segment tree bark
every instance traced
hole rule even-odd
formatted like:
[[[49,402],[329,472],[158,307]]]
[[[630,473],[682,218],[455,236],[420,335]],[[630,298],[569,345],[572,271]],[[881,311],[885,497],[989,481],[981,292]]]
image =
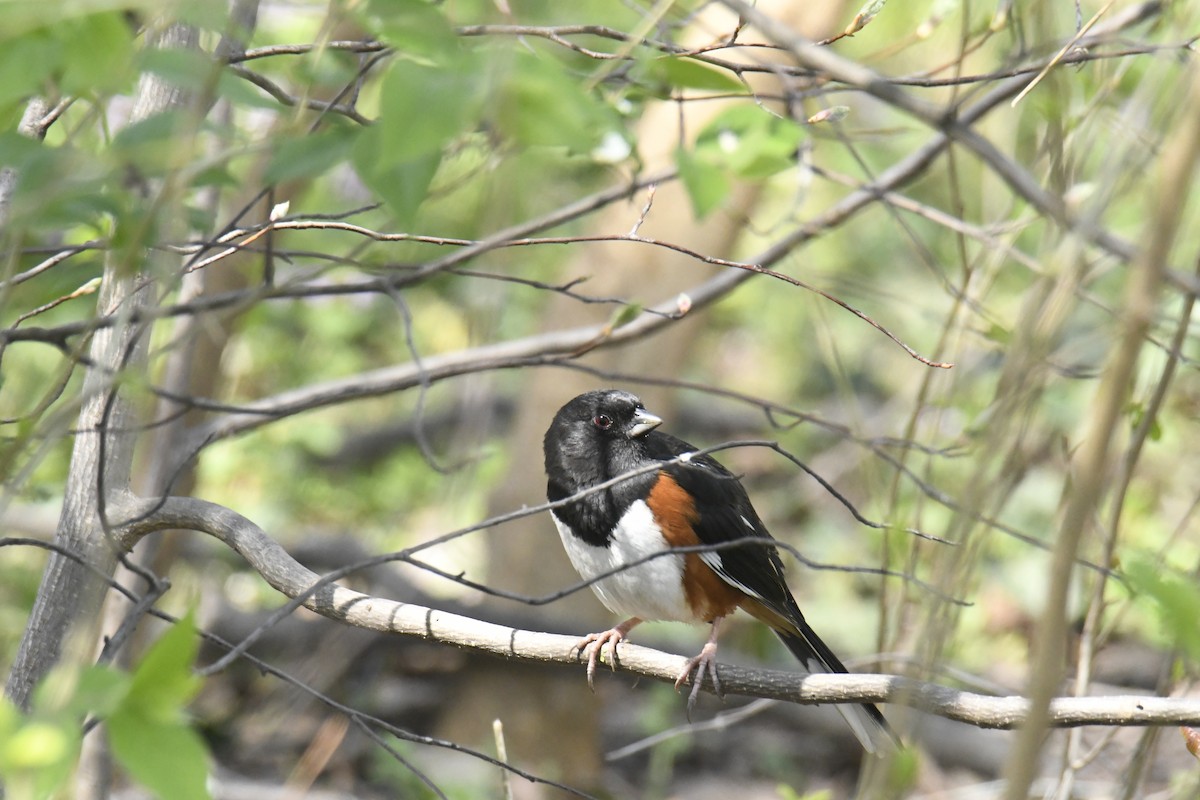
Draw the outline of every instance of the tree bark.
[[[55,537],[55,544],[80,557],[78,561],[56,553],[51,554],[6,687],[7,696],[20,708],[28,709],[32,690],[61,657],[72,627],[78,629],[80,646],[90,653],[96,638],[96,613],[105,586],[100,577],[112,576],[117,558],[106,537],[102,500],[115,489],[128,488],[135,436],[131,431],[137,416],[126,393],[117,389],[118,376],[126,370],[137,370],[145,361],[146,338],[138,325],[124,324],[96,332],[89,350],[90,363],[84,383],[84,397],[73,450],[66,493]],[[118,266],[110,263],[105,269],[99,305],[100,315],[124,314],[152,303],[153,289],[139,274],[120,276]]]
[[[113,575],[117,556],[107,537],[110,521],[104,512],[113,497],[129,490],[138,425],[138,411],[130,388],[121,386],[122,376],[143,374],[147,366],[148,328],[132,319],[157,304],[152,257],[137,265],[124,263],[113,253],[106,258],[96,316],[125,320],[96,331],[90,343],[81,408],[62,510],[54,543],[79,557],[79,561],[54,552],[50,557],[6,687],[7,696],[19,707],[28,709],[33,689],[63,655],[69,638],[77,631],[81,659],[90,657],[97,640],[104,581]],[[178,88],[153,76],[142,77],[130,122],[135,122],[184,102]],[[194,47],[198,40],[195,29],[173,24],[163,30],[151,47]]]

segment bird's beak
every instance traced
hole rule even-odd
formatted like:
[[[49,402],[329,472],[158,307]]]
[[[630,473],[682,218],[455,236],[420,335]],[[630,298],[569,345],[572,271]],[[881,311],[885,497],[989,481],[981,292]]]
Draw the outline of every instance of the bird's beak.
[[[636,409],[633,420],[634,424],[630,428],[628,434],[630,438],[634,438],[639,437],[649,432],[657,427],[662,423],[662,419],[642,409]]]

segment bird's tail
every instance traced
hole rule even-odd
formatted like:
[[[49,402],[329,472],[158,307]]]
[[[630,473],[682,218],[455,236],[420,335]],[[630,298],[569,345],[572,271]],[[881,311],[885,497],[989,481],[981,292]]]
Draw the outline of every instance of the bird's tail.
[[[742,605],[749,613],[767,623],[776,633],[788,649],[813,673],[848,673],[846,667],[812,629],[799,613],[785,617],[764,606],[755,603],[756,609],[749,604]],[[878,708],[872,704],[853,705],[841,703],[835,705],[836,710],[841,714],[865,750],[873,755],[882,756],[896,750],[900,745],[900,740]]]

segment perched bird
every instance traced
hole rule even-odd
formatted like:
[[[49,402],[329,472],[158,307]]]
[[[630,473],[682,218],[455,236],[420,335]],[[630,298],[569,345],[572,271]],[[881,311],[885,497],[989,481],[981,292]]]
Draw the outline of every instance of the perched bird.
[[[664,620],[712,624],[711,636],[698,655],[689,660],[676,681],[676,690],[695,671],[688,707],[690,712],[706,673],[720,692],[715,656],[720,623],[738,607],[770,626],[793,654],[813,672],[844,673],[848,670],[809,626],[785,582],[783,566],[771,538],[738,479],[711,456],[696,453],[696,447],[656,429],[663,420],[647,411],[637,396],[617,389],[582,393],[559,409],[544,438],[544,450],[550,502],[560,501],[627,474],[627,478],[554,508],[551,512],[570,560],[586,581],[616,570],[591,585],[605,607],[627,619],[613,628],[581,639],[578,648],[588,658],[587,675],[591,684],[601,654],[611,666],[617,659],[617,645],[643,620]],[[880,753],[893,748],[898,740],[875,705],[836,705],[867,752]],[[730,546],[734,541],[765,541],[763,546]],[[646,558],[675,548],[693,548],[686,552]]]

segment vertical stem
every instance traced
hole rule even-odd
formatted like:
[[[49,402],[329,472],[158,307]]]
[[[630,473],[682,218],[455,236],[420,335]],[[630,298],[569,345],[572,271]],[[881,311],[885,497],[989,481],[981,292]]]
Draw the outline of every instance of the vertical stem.
[[[1088,430],[1077,454],[1074,481],[1066,497],[1062,524],[1053,552],[1047,600],[1035,634],[1034,661],[1031,665],[1030,714],[1019,734],[1005,771],[1007,800],[1026,800],[1047,726],[1049,705],[1059,688],[1064,672],[1066,644],[1066,608],[1074,560],[1083,535],[1103,497],[1109,466],[1110,443],[1131,384],[1137,360],[1156,310],[1167,259],[1176,234],[1200,149],[1200,115],[1185,113],[1163,151],[1153,208],[1143,240],[1144,247],[1129,276],[1124,312],[1120,321],[1120,334],[1098,387]],[[1200,83],[1192,70],[1188,101],[1179,107],[1193,110],[1200,101]]]

